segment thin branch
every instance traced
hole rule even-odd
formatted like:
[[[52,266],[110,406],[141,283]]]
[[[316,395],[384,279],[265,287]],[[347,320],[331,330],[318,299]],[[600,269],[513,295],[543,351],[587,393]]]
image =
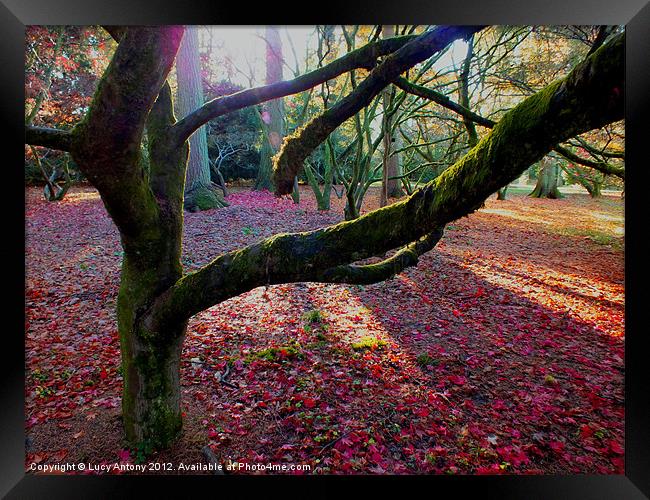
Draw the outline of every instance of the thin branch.
[[[454,40],[465,37],[481,30],[483,26],[446,27],[442,26],[423,34],[390,55],[378,66],[345,98],[313,119],[298,132],[292,136],[286,138],[279,152],[274,158],[274,183],[276,187],[276,194],[281,195],[290,193],[293,185],[293,179],[301,169],[304,159],[331,133],[342,123],[368,105],[382,90],[402,73],[416,64],[423,61],[451,44]],[[394,40],[397,38],[389,38],[384,41]]]

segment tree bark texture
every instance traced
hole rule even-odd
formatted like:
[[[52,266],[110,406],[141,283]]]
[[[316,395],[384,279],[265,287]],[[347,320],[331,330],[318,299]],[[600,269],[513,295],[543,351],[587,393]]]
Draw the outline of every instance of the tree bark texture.
[[[272,157],[277,153],[284,138],[284,118],[285,112],[283,98],[277,98],[265,103],[263,115],[262,126],[266,128],[265,142],[260,153],[260,162],[258,174],[255,185],[255,189],[262,189],[273,190],[272,178]],[[265,31],[266,47],[266,84],[270,85],[283,81],[283,66],[282,45],[279,31],[277,26],[267,26]]]
[[[193,211],[206,210],[226,206],[220,192],[218,194],[212,185],[207,144],[207,127],[204,125],[196,130],[189,138],[190,148],[190,153],[186,171],[185,190],[185,209]],[[194,26],[187,26],[179,49],[176,61],[176,68],[178,87],[176,105],[176,111],[179,117],[183,118],[204,104],[202,81],[200,71],[198,27]]]
[[[385,152],[383,159],[383,174],[381,206],[385,206],[387,202],[388,198],[398,198],[402,196],[401,181],[395,178],[401,175],[401,169],[399,153],[394,152],[401,147],[400,135],[394,129],[394,118],[395,110],[392,110],[393,98],[392,86],[388,86],[384,91],[383,100],[383,105],[385,117],[384,137],[383,141]],[[387,39],[395,36],[395,25],[384,25],[382,31],[382,38]]]

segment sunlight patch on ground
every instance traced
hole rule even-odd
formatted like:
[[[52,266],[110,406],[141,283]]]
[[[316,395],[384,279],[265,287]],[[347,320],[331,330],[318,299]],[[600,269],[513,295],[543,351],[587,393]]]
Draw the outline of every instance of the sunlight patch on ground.
[[[369,348],[372,348],[372,343],[375,347],[383,342],[387,342],[390,338],[389,332],[381,326],[381,322],[377,319],[370,309],[356,296],[349,294],[349,291],[344,289],[341,293],[346,296],[345,310],[341,310],[339,305],[338,314],[334,315],[330,320],[333,325],[335,331],[342,333],[340,340],[353,346],[367,343]]]
[[[89,191],[85,191],[69,192],[63,200],[65,203],[74,204],[83,202],[92,201],[100,199],[99,193],[95,190]]]
[[[505,217],[518,222],[530,222],[542,225],[550,232],[571,237],[586,237],[599,244],[612,246],[614,248],[622,248],[623,242],[619,240],[624,233],[624,212],[621,200],[600,198],[594,199],[584,196],[574,197],[570,195],[560,200],[534,199],[515,197],[505,201],[487,200],[486,207],[478,212]]]
[[[489,258],[476,256],[472,257],[465,256],[463,267],[471,271],[485,281],[523,296],[551,310],[560,311],[583,322],[594,324],[602,333],[615,337],[624,336],[623,321],[624,290],[623,286],[582,277],[573,274],[563,273],[547,267],[513,262],[509,269],[497,269]],[[600,325],[610,324],[613,316],[620,316],[620,329],[612,330]],[[518,277],[516,270],[520,270],[527,277]],[[545,277],[542,279],[534,279],[535,276]]]
[[[528,216],[516,213],[512,211],[500,209],[483,208],[485,209],[481,209],[481,212],[504,216],[513,218],[518,220],[530,222],[547,225],[552,224],[549,221],[539,217]]]
[[[624,222],[624,218],[623,216],[619,216],[601,213],[599,212],[594,212],[590,215],[595,219],[604,220],[617,222],[622,223]]]

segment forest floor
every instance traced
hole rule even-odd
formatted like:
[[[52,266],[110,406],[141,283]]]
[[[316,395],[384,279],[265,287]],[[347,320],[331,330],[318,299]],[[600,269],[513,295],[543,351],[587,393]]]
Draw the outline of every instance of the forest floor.
[[[491,197],[479,212],[448,225],[443,240],[415,266],[382,283],[362,287],[308,283],[262,287],[206,310],[190,320],[182,361],[184,434],[172,449],[144,458],[144,450],[126,449],[120,417],[120,355],[115,316],[121,257],[118,234],[93,188],[74,188],[61,203],[45,203],[39,189],[28,188],[26,212],[26,464],[85,463],[89,464],[206,463],[201,450],[207,444],[225,466],[229,463],[310,465],[311,473],[574,474],[623,474],[624,440],[624,299],[623,200],[609,195],[596,200],[574,193],[561,200],[539,200],[516,194],[502,203]],[[342,220],[342,201],[333,197],[331,212],[317,212],[311,191],[304,189],[300,205],[243,189],[229,196],[230,208],[186,214],[183,265],[190,272],[220,254],[276,233],[311,230]],[[217,381],[214,374],[232,364],[228,386]],[[377,208],[377,191],[369,193],[365,209]]]

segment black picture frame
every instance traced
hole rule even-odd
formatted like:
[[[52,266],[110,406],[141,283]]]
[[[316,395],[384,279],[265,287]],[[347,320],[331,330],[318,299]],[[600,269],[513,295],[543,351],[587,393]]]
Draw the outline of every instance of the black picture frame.
[[[164,488],[166,498],[181,490],[186,498],[198,486],[228,497],[224,487],[245,494],[250,485],[264,489],[264,498],[273,493],[288,497],[345,494],[352,485],[368,488],[364,496],[375,490],[393,495],[441,495],[445,490],[459,497],[548,499],[556,498],[603,499],[650,499],[650,374],[645,363],[644,336],[645,271],[648,245],[644,241],[646,217],[644,193],[648,185],[645,121],[650,114],[650,5],[644,0],[536,0],[530,3],[519,0],[449,0],[424,2],[419,0],[345,2],[332,0],[317,5],[310,3],[221,3],[205,0],[114,0],[110,2],[95,0],[3,0],[0,10],[2,41],[2,106],[9,148],[5,150],[5,191],[4,204],[6,240],[1,252],[9,261],[3,271],[11,276],[4,283],[6,292],[0,390],[0,495],[10,498],[106,498],[141,496],[155,484]],[[296,478],[219,476],[217,484],[208,483],[209,477],[174,477],[148,477],[37,476],[24,474],[24,255],[24,192],[17,187],[25,182],[20,164],[24,139],[24,26],[30,24],[53,25],[123,24],[132,25],[176,24],[254,25],[273,24],[320,24],[324,23],[515,24],[626,24],[626,145],[627,173],[625,209],[626,411],[625,476],[473,476],[451,477],[432,476],[386,477],[322,477]],[[278,488],[279,479],[294,483]]]

